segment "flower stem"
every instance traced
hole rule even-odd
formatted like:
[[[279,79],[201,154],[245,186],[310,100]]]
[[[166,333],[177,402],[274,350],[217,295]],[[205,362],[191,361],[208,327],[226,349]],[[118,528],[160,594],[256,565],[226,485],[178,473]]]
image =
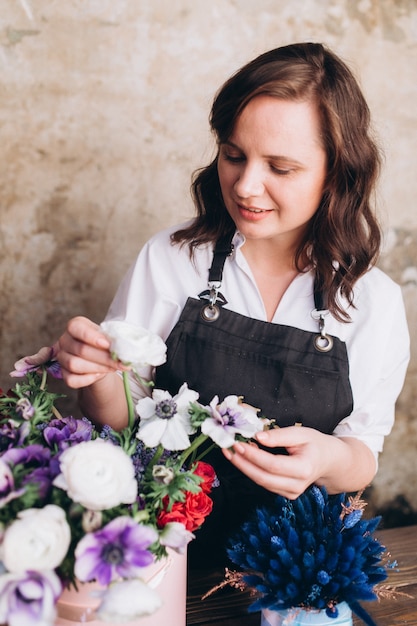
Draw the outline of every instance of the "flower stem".
[[[133,401],[131,393],[130,388],[128,377],[128,371],[123,371],[122,376],[123,378],[124,390],[126,398],[128,410],[128,427],[131,433],[134,426],[135,417]]]
[[[180,465],[184,465],[186,461],[192,453],[198,449],[208,438],[208,436],[202,433],[198,436],[197,436],[191,444],[190,447],[185,450],[179,458]]]
[[[157,464],[164,452],[164,447],[160,444],[159,444],[151,460],[148,465],[146,470],[149,475],[151,476],[153,467]]]
[[[150,380],[149,381],[143,378],[133,366],[132,371],[133,373],[138,382],[144,387],[146,388],[147,387],[152,388],[154,385],[154,381]]]
[[[210,451],[217,447],[215,443],[214,443],[211,445],[205,450],[195,458],[195,462],[201,461]]]
[[[45,390],[47,379],[47,368],[45,367],[43,368],[42,369],[42,377],[40,386],[40,390],[43,391]]]
[[[51,410],[53,414],[54,414],[56,418],[62,420],[63,418],[61,414],[58,410],[54,405],[52,405]]]

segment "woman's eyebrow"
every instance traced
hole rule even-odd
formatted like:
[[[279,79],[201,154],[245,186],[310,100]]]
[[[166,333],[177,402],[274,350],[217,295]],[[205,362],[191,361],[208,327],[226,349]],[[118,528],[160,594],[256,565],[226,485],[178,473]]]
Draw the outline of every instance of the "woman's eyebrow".
[[[302,162],[292,157],[284,155],[279,155],[267,154],[263,157],[271,160],[289,163],[296,165],[303,166]],[[243,153],[245,151],[232,141],[228,140],[220,144],[223,145],[228,146],[239,151]]]

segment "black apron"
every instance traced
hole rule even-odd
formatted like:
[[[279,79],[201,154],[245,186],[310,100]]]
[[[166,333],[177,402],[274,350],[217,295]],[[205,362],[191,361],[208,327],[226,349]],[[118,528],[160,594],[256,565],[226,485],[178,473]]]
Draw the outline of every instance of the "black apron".
[[[353,404],[346,347],[342,340],[325,334],[323,299],[319,289],[314,291],[315,309],[318,325],[318,334],[289,326],[256,320],[223,308],[226,301],[220,291],[223,265],[231,250],[230,237],[216,245],[209,275],[209,290],[201,293],[198,299],[189,297],[179,319],[167,340],[167,362],[156,370],[155,387],[176,394],[183,383],[187,382],[189,388],[198,391],[201,404],[208,404],[216,394],[221,401],[228,395],[244,396],[244,401],[260,409],[259,415],[275,420],[281,428],[299,423],[330,435],[341,420],[351,413]],[[189,546],[189,561],[192,568],[226,565],[225,544],[228,537],[250,514],[255,507],[270,502],[274,495],[247,478],[224,458],[220,450],[214,449],[203,459],[214,466],[221,485],[212,491],[214,503],[213,511]],[[286,453],[280,449],[275,453]]]

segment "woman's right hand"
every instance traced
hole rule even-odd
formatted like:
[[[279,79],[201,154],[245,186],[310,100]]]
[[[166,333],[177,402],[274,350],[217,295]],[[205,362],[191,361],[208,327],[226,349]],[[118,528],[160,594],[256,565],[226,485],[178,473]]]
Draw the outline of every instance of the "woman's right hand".
[[[73,389],[78,389],[89,386],[106,377],[107,374],[112,373],[119,369],[126,369],[120,362],[113,359],[110,353],[110,342],[101,330],[99,325],[84,317],[78,316],[70,320],[65,331],[54,346],[58,361],[61,366],[63,378],[66,384]]]

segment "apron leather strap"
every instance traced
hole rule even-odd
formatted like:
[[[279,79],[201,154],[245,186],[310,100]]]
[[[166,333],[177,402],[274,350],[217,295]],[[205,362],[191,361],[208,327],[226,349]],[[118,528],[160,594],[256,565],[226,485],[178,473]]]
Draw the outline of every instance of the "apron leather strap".
[[[209,283],[213,282],[217,282],[221,283],[222,279],[224,263],[226,259],[231,253],[233,249],[233,244],[231,243],[234,235],[234,231],[224,236],[220,237],[216,243],[211,266],[209,270]]]
[[[327,310],[326,302],[325,301],[323,285],[321,280],[316,276],[314,282],[314,299],[315,307],[316,311],[322,311]]]

